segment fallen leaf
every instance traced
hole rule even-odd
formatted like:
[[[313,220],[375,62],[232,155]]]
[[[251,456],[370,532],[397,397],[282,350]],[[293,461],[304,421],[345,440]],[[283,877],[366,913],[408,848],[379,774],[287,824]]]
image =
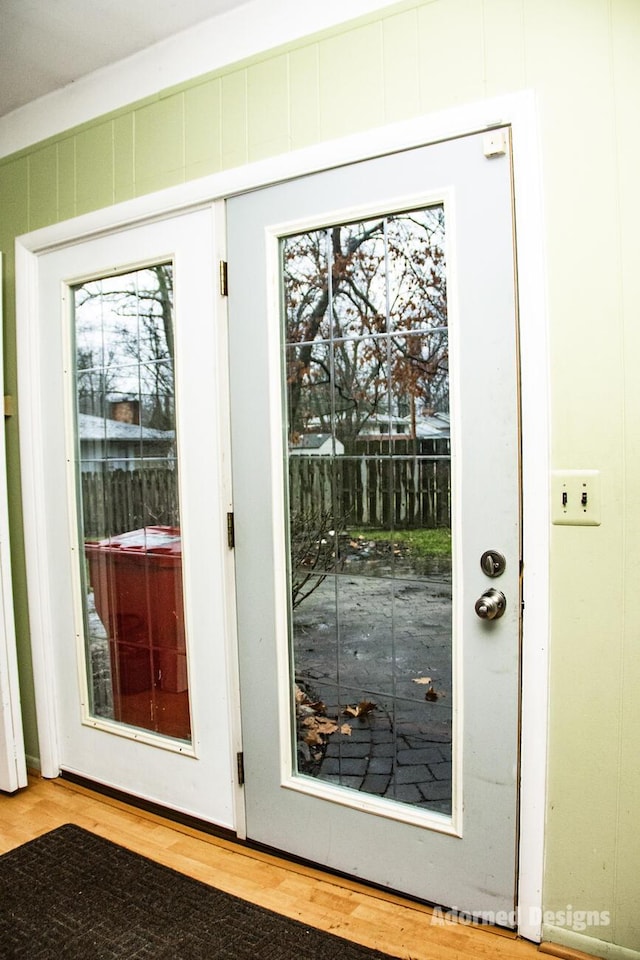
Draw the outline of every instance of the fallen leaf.
[[[297,710],[298,715],[307,717],[310,716],[315,716],[315,711],[311,705],[304,703],[299,703]]]
[[[323,745],[324,742],[322,736],[316,730],[311,730],[304,738],[305,742],[310,745]]]
[[[431,686],[427,691],[425,695],[425,699],[429,701],[437,701],[439,698],[439,694]]]
[[[433,683],[432,682],[432,678],[430,677],[425,677],[427,676],[423,677],[413,678],[413,682],[418,684],[422,684],[424,685]]]
[[[317,725],[318,730],[322,733],[328,735],[337,731],[338,727],[337,723],[327,718],[318,718]]]
[[[344,715],[348,715],[357,718],[361,718],[366,716],[374,710],[376,709],[376,704],[369,701],[362,701],[354,707],[350,705],[346,706],[343,712]]]
[[[348,735],[350,736],[352,732],[352,729],[350,725],[346,723],[343,723],[340,728],[340,733],[344,735]]]
[[[312,701],[306,693],[296,684],[295,687],[295,699],[297,710],[299,715],[307,715],[311,713],[322,714],[326,714],[326,705],[320,700]]]

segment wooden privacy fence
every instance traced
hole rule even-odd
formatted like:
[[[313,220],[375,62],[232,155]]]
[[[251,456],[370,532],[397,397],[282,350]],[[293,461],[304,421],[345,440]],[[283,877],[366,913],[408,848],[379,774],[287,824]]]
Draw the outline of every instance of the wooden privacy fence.
[[[179,526],[178,484],[178,472],[174,469],[156,467],[151,469],[133,470],[116,470],[104,472],[86,472],[81,474],[82,505],[84,521],[84,539],[92,539],[115,535],[149,525],[159,525]]]
[[[437,452],[431,443],[427,450],[411,451],[390,457],[368,443],[365,453],[358,456],[352,453],[333,458],[314,456],[290,456],[289,461],[289,490],[290,510],[300,515],[312,515],[319,512],[334,519],[335,524],[342,527],[370,527],[384,529],[407,527],[437,528],[450,526],[450,460],[447,454]],[[85,539],[100,538],[155,524],[179,526],[177,470],[157,467],[153,469],[81,473],[81,484]]]
[[[451,471],[450,456],[435,450],[436,443],[429,442],[428,452],[410,452],[398,454],[397,445],[393,457],[385,456],[383,450],[373,452],[369,443],[366,453],[356,456],[352,454],[332,458],[293,455],[289,460],[289,499],[291,512],[310,516],[319,511],[335,518],[335,523],[343,527],[370,527],[384,529],[407,527],[433,528],[450,526],[450,501]],[[441,450],[445,442],[438,440]]]

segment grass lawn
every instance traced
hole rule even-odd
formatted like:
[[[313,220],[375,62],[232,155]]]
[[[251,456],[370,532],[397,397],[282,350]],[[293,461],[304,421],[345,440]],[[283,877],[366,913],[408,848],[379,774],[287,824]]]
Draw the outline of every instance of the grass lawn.
[[[348,533],[351,538],[372,541],[391,541],[396,544],[409,548],[411,552],[418,557],[449,556],[451,552],[451,533],[449,529],[441,528],[437,529],[412,529],[391,531],[375,529],[360,529],[350,530]]]

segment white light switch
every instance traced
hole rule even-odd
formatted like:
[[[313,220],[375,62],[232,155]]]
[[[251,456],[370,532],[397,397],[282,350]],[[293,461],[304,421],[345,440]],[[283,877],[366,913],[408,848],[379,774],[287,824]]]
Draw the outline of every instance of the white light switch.
[[[551,478],[551,519],[553,524],[598,526],[601,522],[600,507],[600,473],[595,470],[566,470],[553,472]]]

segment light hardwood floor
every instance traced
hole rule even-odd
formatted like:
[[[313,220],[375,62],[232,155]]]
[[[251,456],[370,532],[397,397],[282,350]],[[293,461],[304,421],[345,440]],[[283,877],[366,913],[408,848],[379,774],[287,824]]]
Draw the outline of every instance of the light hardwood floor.
[[[172,822],[61,780],[48,780],[32,777],[27,788],[13,795],[0,794],[0,850],[1,854],[62,824],[72,822],[176,870],[272,910],[362,944],[410,960],[480,960],[487,957],[502,960],[526,960],[538,954],[537,947],[508,933],[441,921],[435,924],[431,910],[388,894],[212,836]]]

